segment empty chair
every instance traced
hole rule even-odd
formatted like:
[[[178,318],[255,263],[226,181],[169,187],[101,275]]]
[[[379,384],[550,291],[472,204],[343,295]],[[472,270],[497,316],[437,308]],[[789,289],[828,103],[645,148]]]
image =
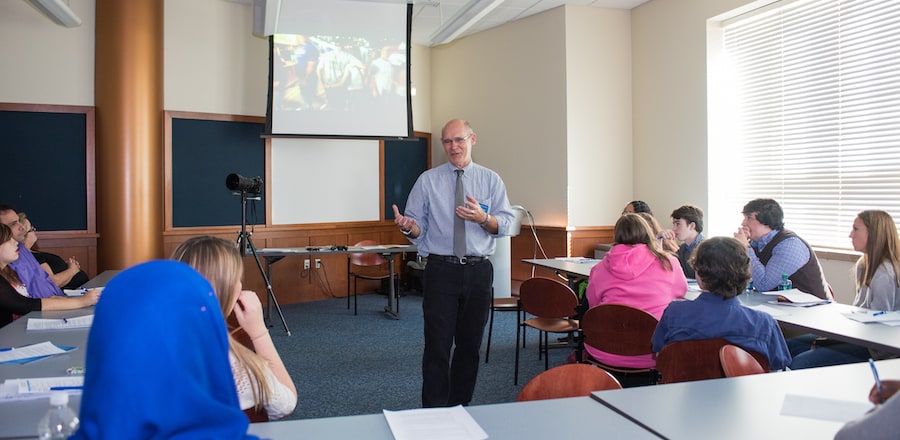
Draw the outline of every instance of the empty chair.
[[[609,354],[620,356],[642,356],[653,357],[651,339],[658,321],[653,315],[641,309],[627,305],[615,304],[600,304],[589,309],[583,316],[580,323],[584,344]],[[655,382],[656,374],[653,366],[638,368],[612,364],[595,359],[585,352],[585,361],[594,364],[611,371],[630,374],[639,373],[645,373],[649,375],[651,383]]]
[[[350,253],[348,260],[348,278],[347,307],[349,310],[350,304],[350,286],[353,285],[354,315],[358,313],[357,308],[358,280],[384,280],[396,275],[387,270],[388,260],[381,255],[376,253]],[[369,246],[378,246],[377,242],[373,240],[364,240],[355,244],[354,247]],[[399,311],[399,300],[398,298],[397,311]]]
[[[729,344],[721,347],[719,351],[719,356],[723,371],[726,377],[733,377],[765,373],[766,371],[752,355],[738,346]]]
[[[563,333],[572,334],[578,330],[578,320],[571,318],[576,312],[579,301],[573,290],[564,284],[548,278],[536,277],[524,281],[520,288],[519,300],[523,319],[532,314],[533,318],[523,320],[517,327],[514,384],[518,384],[519,356],[519,342],[521,337],[523,326],[531,327],[539,331],[539,355],[545,356],[545,371],[549,366],[548,351],[549,347],[548,333]]]
[[[719,356],[719,352],[722,347],[730,344],[724,338],[678,341],[664,346],[657,356],[657,369],[660,374],[660,383],[669,383],[721,378],[726,377]],[[765,371],[769,370],[768,362],[765,356],[758,353],[749,353],[755,358]]]
[[[518,395],[517,401],[525,401],[584,396],[588,396],[594,391],[617,389],[622,388],[618,381],[608,372],[598,367],[586,364],[567,364],[552,368],[536,376],[526,384]]]
[[[485,363],[488,363],[490,350],[491,346],[494,317],[494,313],[498,311],[514,311],[517,313],[516,322],[518,323],[520,319],[520,308],[518,294],[513,293],[515,296],[504,298],[494,298],[492,289],[492,300],[489,319],[488,330],[488,338],[485,353]]]

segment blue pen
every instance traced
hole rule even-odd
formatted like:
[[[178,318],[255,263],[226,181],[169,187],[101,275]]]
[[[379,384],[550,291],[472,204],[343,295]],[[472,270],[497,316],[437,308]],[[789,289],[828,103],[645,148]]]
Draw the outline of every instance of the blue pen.
[[[2,347],[1,349],[0,347],[0,352],[10,351],[14,349],[11,347]]]
[[[51,387],[50,390],[53,391],[76,390],[80,390],[84,388],[81,386],[59,386],[57,387]]]
[[[869,358],[868,362],[870,366],[875,380],[875,384],[877,392],[878,392],[881,403],[885,403],[882,397],[881,399],[882,388],[882,384],[880,380],[878,372],[872,358]]]
[[[873,316],[879,316],[887,313],[885,312],[887,311],[881,311],[873,313]]]

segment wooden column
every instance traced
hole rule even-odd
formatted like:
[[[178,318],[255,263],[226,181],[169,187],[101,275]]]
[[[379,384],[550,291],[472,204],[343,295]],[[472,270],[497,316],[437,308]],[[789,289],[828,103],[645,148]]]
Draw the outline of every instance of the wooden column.
[[[98,229],[99,234],[98,255],[99,270],[119,269],[151,259],[162,257],[163,192],[162,138],[164,18],[164,0],[96,0],[95,64],[96,149]]]

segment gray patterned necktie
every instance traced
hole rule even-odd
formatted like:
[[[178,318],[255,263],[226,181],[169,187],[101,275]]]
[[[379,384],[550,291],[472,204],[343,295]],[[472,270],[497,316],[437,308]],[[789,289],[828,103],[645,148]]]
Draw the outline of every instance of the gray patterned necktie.
[[[454,255],[458,258],[463,258],[466,254],[466,229],[465,220],[454,213],[454,232],[453,245]],[[454,170],[457,174],[456,180],[455,201],[455,206],[463,206],[465,201],[462,177],[464,170],[460,169]]]

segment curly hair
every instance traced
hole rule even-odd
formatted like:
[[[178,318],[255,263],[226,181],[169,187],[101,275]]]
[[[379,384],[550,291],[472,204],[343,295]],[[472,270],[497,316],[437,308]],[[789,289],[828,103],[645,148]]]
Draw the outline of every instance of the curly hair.
[[[747,254],[746,247],[735,238],[727,237],[712,237],[701,242],[697,247],[690,261],[696,273],[696,277],[704,290],[726,298],[732,298],[742,293],[751,278],[750,260]]]

